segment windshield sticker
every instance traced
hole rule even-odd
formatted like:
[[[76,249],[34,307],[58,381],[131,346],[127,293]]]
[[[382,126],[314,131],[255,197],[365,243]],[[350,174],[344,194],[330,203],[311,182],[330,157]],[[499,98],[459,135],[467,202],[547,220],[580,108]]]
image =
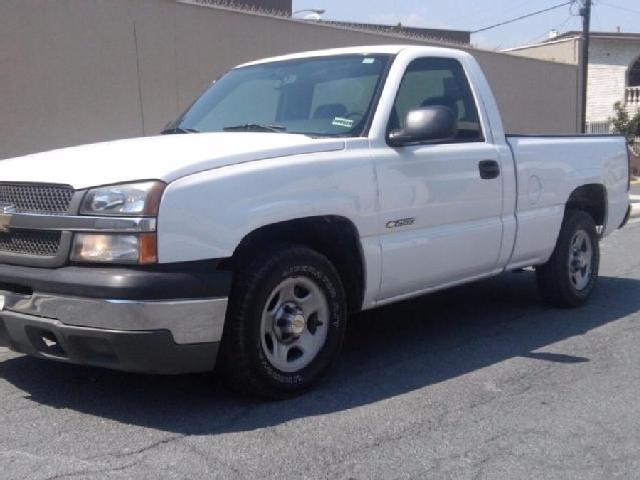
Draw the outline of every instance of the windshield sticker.
[[[375,62],[375,58],[364,58],[362,62],[364,64],[373,64]]]
[[[341,127],[350,129],[351,128],[352,128],[354,124],[354,120],[341,117],[335,117],[331,124],[334,126]]]

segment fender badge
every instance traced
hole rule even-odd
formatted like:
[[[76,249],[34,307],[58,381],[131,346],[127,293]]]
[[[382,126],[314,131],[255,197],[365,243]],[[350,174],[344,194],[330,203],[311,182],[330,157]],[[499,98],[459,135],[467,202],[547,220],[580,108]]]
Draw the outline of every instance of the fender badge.
[[[415,218],[411,217],[413,218],[407,218],[396,220],[390,221],[386,223],[386,228],[389,229],[397,228],[401,227],[410,226],[414,224],[415,222]]]

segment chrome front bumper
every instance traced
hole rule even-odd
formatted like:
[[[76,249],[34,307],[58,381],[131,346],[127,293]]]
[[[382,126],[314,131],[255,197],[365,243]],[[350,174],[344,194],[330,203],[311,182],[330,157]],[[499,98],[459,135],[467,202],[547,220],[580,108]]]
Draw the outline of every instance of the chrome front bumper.
[[[209,371],[214,368],[222,333],[227,302],[226,298],[144,301],[96,299],[45,294],[24,295],[0,290],[0,345],[36,357],[70,363],[95,366],[141,373],[174,374]]]
[[[129,371],[172,374],[211,370],[215,363],[218,346],[221,341],[232,277],[231,272],[217,269],[217,261],[159,265],[144,268],[68,266],[53,269],[0,264],[0,345],[29,355],[71,363],[100,366]]]
[[[211,298],[178,300],[124,300],[78,297],[34,292],[31,296],[0,290],[0,317],[4,311],[59,321],[64,325],[124,331],[145,331],[166,330],[170,332],[175,343],[182,344],[217,342],[221,341],[227,305],[227,298]]]

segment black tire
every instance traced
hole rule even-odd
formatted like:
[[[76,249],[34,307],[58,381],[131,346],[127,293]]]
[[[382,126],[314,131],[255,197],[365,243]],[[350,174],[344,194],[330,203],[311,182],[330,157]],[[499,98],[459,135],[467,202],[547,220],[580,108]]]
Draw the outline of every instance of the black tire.
[[[571,308],[578,307],[586,303],[596,284],[598,274],[600,257],[599,250],[599,238],[593,218],[586,212],[579,210],[567,210],[554,251],[548,262],[536,268],[536,276],[538,288],[541,296],[547,303],[560,308]],[[577,232],[584,232],[592,245],[591,262],[591,268],[586,270],[591,272],[586,285],[581,288],[576,288],[576,281],[572,274],[572,268],[570,264],[570,256],[573,255],[572,241],[576,238]]]
[[[346,297],[340,277],[332,263],[324,256],[309,248],[298,245],[280,245],[268,249],[261,253],[247,256],[234,274],[234,279],[218,362],[219,367],[231,388],[249,394],[272,399],[290,398],[305,392],[313,386],[336,360],[343,342],[347,318]],[[329,322],[323,346],[308,365],[298,371],[286,372],[274,367],[264,351],[261,329],[262,316],[274,290],[285,280],[299,277],[313,281],[325,296]]]

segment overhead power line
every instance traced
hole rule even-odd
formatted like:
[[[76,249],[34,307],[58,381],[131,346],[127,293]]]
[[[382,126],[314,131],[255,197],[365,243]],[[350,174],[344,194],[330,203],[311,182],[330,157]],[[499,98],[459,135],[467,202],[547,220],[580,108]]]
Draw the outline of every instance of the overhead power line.
[[[611,8],[623,11],[628,12],[639,14],[640,14],[640,10],[638,10],[630,8],[612,4],[601,1],[598,1],[598,5],[602,5]]]
[[[524,45],[527,45],[535,43],[543,39],[548,38],[549,32],[555,30],[561,32],[566,25],[576,17],[576,14],[570,13],[563,22],[557,24],[553,26],[550,30],[548,29],[542,34],[537,35],[536,37],[532,38],[524,43]]]
[[[572,0],[559,4],[540,10],[505,21],[492,25],[470,32],[473,33],[477,33],[489,30],[521,20],[527,18],[560,8],[564,6],[574,4],[576,0]]]

